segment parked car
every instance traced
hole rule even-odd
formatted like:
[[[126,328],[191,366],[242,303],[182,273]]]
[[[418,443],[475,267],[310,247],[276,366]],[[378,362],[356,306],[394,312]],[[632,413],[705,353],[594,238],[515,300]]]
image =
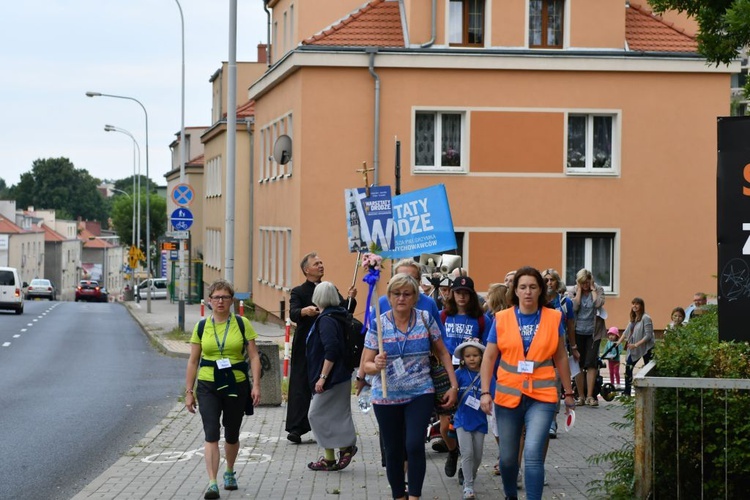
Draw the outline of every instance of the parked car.
[[[21,282],[16,268],[6,267],[0,267],[0,309],[10,310],[14,310],[16,314],[22,314],[24,309],[23,289],[28,284]]]
[[[54,285],[49,279],[33,279],[26,289],[25,299],[30,300],[37,298],[45,298],[51,301],[55,300],[56,292]]]
[[[147,299],[149,286],[151,290],[151,299],[166,299],[168,295],[168,286],[166,278],[156,278],[154,279],[143,280],[137,287],[137,294],[140,300]]]
[[[75,297],[75,301],[87,301],[102,302],[102,289],[97,281],[89,280],[81,280],[76,288]],[[107,300],[105,296],[104,301]]]
[[[101,287],[100,289],[101,301],[104,302],[108,302],[108,292],[106,288],[105,287]]]

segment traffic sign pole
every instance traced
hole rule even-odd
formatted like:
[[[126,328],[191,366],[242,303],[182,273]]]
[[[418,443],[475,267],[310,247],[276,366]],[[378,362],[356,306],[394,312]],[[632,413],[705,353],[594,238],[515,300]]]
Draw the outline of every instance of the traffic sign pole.
[[[171,225],[175,231],[187,232],[193,222],[193,213],[188,209],[183,206],[192,202],[193,194],[192,188],[186,184],[180,184],[172,190],[172,199],[181,207],[173,211],[170,218]],[[181,330],[185,330],[184,322],[185,312],[185,297],[186,293],[185,284],[185,252],[184,239],[179,239],[179,251],[178,255],[179,263],[178,267],[179,271],[178,283],[178,325]],[[184,185],[185,189],[181,189]]]

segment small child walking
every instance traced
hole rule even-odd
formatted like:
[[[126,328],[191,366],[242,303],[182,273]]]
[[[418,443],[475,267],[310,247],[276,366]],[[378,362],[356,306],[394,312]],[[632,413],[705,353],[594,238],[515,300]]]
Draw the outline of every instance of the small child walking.
[[[610,382],[619,386],[620,384],[620,362],[622,349],[622,345],[617,343],[620,335],[618,327],[610,327],[607,333],[608,341],[604,349],[605,354],[604,358],[608,360]]]
[[[472,339],[462,343],[455,349],[454,354],[460,361],[461,367],[455,372],[459,387],[459,398],[454,420],[458,441],[458,446],[461,451],[461,468],[464,480],[463,487],[463,500],[475,499],[474,482],[483,453],[484,438],[488,431],[487,417],[480,408],[480,368],[485,347],[478,339]]]

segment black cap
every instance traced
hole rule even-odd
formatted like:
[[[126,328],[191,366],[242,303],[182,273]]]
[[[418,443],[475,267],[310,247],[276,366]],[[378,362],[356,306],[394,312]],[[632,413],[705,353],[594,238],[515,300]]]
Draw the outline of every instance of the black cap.
[[[473,280],[469,277],[460,276],[460,277],[454,279],[451,289],[454,291],[456,290],[463,289],[475,292]]]

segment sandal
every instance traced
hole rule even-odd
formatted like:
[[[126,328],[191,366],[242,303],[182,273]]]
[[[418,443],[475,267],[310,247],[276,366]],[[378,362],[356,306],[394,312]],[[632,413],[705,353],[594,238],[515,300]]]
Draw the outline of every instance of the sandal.
[[[342,470],[347,467],[350,463],[353,457],[357,453],[358,449],[357,446],[350,446],[339,451],[339,460],[337,466],[338,466],[338,470]]]
[[[495,476],[499,476],[501,474],[500,472],[499,465],[497,462],[493,467],[493,473]]]
[[[339,470],[339,466],[335,460],[326,460],[325,457],[321,457],[317,462],[311,462],[307,464],[308,468],[314,471],[335,471]]]

